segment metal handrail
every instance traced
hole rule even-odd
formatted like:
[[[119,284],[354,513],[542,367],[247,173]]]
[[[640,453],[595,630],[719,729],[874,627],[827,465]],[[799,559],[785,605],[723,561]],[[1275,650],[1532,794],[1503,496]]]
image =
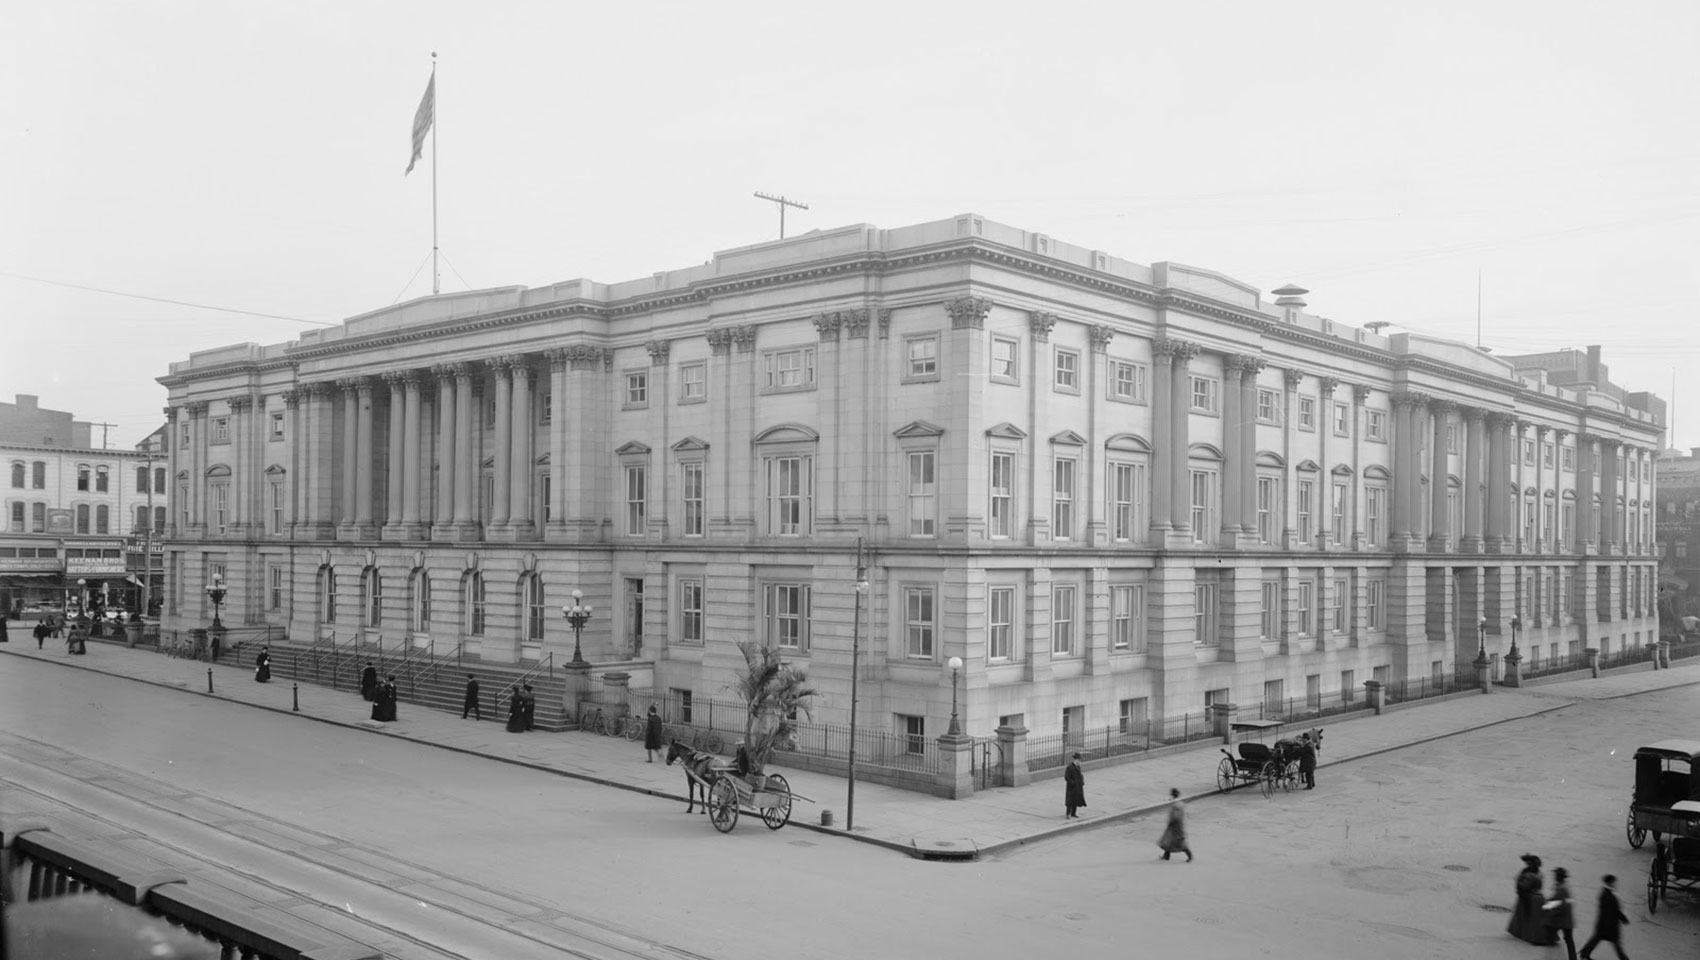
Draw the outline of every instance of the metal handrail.
[[[328,636],[319,638],[305,648],[294,652],[292,662],[292,678],[297,680],[301,679],[300,661],[304,656],[311,655],[313,660],[313,673],[315,680],[319,677],[320,645],[328,643],[333,661],[336,654],[336,644],[334,630]]]
[[[454,648],[439,655],[427,657],[425,661],[411,671],[407,676],[410,698],[417,699],[417,685],[420,675],[429,670],[432,681],[436,678],[441,668],[452,654],[458,667],[462,662],[462,656],[464,641],[456,643]]]
[[[494,702],[499,706],[503,697],[532,677],[541,670],[547,669],[552,679],[552,668],[553,652],[551,651],[544,656],[535,666],[528,670],[505,687],[496,693]]]

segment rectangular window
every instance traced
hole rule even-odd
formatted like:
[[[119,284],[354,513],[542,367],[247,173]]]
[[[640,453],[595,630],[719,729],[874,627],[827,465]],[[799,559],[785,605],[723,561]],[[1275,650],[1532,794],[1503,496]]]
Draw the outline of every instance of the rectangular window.
[[[934,658],[934,639],[936,634],[934,591],[929,587],[906,587],[904,591],[905,617],[905,654],[908,659],[930,660]]]
[[[1263,690],[1263,702],[1266,710],[1272,710],[1277,713],[1285,712],[1286,705],[1285,701],[1284,680],[1280,679],[1265,680]]]
[[[648,371],[626,373],[625,407],[638,407],[647,406],[648,398],[647,386],[648,382]]]
[[[1074,513],[1075,485],[1078,462],[1075,458],[1057,457],[1054,462],[1052,537],[1058,540],[1072,539]]]
[[[141,493],[145,493],[149,492],[149,471],[147,467],[144,466],[136,468],[136,481],[135,492]],[[22,486],[21,481],[21,474],[14,474],[14,486]]]
[[[1332,583],[1331,593],[1329,598],[1331,614],[1331,628],[1335,634],[1342,634],[1347,632],[1348,587],[1349,581],[1345,579],[1335,579]]]
[[[1111,463],[1110,468],[1110,515],[1112,540],[1119,542],[1130,542],[1142,540],[1144,527],[1142,513],[1145,464]]]
[[[1117,400],[1142,403],[1147,401],[1147,369],[1144,365],[1125,361],[1110,361],[1111,398]]]
[[[680,370],[680,403],[706,400],[706,364],[699,362],[681,365]]]
[[[806,651],[808,645],[809,587],[801,584],[770,584],[765,587],[765,602],[768,646],[799,653]]]
[[[76,489],[79,491],[89,491],[90,487],[90,470],[85,467],[78,467],[76,474]]]
[[[1370,409],[1367,413],[1367,423],[1366,430],[1368,439],[1374,441],[1386,441],[1386,415],[1384,411]]]
[[[1142,698],[1126,699],[1119,701],[1119,733],[1126,735],[1140,734],[1147,731],[1148,699]]]
[[[1355,670],[1343,670],[1341,674],[1341,696],[1343,704],[1354,702],[1355,696]]]
[[[1195,645],[1206,646],[1215,646],[1220,642],[1217,627],[1217,583],[1195,583],[1194,591],[1195,613],[1194,611]]]
[[[776,392],[814,389],[816,380],[815,363],[815,352],[813,347],[768,353],[764,358],[765,390]]]
[[[229,504],[229,483],[219,483],[212,486],[214,509],[213,516],[214,526],[217,533],[222,534],[227,532]]]
[[[1282,634],[1280,623],[1280,582],[1275,580],[1264,580],[1260,586],[1261,615],[1260,636],[1265,639],[1279,639]]]
[[[1190,516],[1192,538],[1194,542],[1204,543],[1210,541],[1214,526],[1214,495],[1216,476],[1213,471],[1194,469],[1190,471]]]
[[[776,457],[767,460],[769,534],[781,536],[802,536],[809,532],[812,522],[812,457]]]
[[[700,462],[682,463],[683,535],[689,537],[699,537],[704,535],[705,494],[704,487],[704,464]]]
[[[1566,472],[1574,472],[1575,466],[1575,453],[1574,448],[1567,446],[1561,447],[1562,455],[1562,469]]]
[[[269,532],[274,535],[280,535],[284,530],[284,485],[280,480],[269,483]]]
[[[1218,394],[1219,386],[1218,381],[1212,378],[1194,375],[1190,377],[1191,401],[1191,411],[1215,414],[1217,411]]]
[[[1054,352],[1054,388],[1075,393],[1079,390],[1080,376],[1080,354],[1075,351],[1057,347]]]
[[[1371,486],[1366,488],[1366,537],[1372,546],[1384,546],[1383,527],[1384,510],[1387,491],[1381,487]]]
[[[1307,396],[1298,397],[1298,411],[1299,429],[1306,431],[1314,431],[1316,426],[1315,399]]]
[[[1070,586],[1053,586],[1052,609],[1052,654],[1058,656],[1071,656],[1075,654],[1075,605],[1076,587]]]
[[[1568,550],[1574,548],[1575,506],[1572,502],[1562,503],[1560,517],[1560,544],[1562,548]]]
[[[1350,424],[1351,420],[1349,404],[1342,402],[1334,402],[1333,434],[1341,437],[1350,436]]]
[[[482,576],[474,574],[467,581],[469,628],[469,635],[481,636],[485,633],[486,623],[486,586]]]
[[[1276,520],[1280,497],[1278,477],[1257,477],[1256,524],[1259,543],[1268,544],[1274,542],[1276,530]]]
[[[1302,480],[1298,482],[1298,501],[1297,505],[1298,515],[1298,526],[1297,534],[1299,545],[1313,545],[1312,512],[1312,504],[1314,500],[1314,481]]]
[[[904,380],[936,380],[939,374],[938,361],[939,338],[935,335],[909,337],[906,341],[907,365]]]
[[[1259,388],[1257,395],[1257,418],[1258,422],[1274,424],[1279,422],[1279,413],[1278,396],[1276,390]]]
[[[908,481],[909,537],[936,537],[937,496],[936,473],[936,454],[930,451],[908,453]]]
[[[268,567],[268,608],[275,611],[283,608],[283,596],[284,572],[282,567],[273,565]]]
[[[680,637],[682,642],[701,644],[704,640],[703,622],[704,591],[703,580],[679,580],[681,621],[680,626]]]
[[[553,413],[552,391],[544,391],[541,395],[539,407],[540,421],[543,425],[552,423]]]
[[[26,506],[21,500],[10,504],[10,531],[19,533],[26,532]]]
[[[156,468],[154,472],[154,492],[162,494],[166,492],[166,481],[167,473],[166,468]]]
[[[989,590],[988,613],[988,659],[995,661],[1009,660],[1012,655],[1015,591],[1014,587],[993,587]]]
[[[1013,383],[1018,382],[1018,340],[994,337],[991,344],[990,361],[991,365],[990,376],[995,380]]]
[[[1546,442],[1542,444],[1542,466],[1550,470],[1554,465],[1554,445],[1550,442]]]
[[[230,421],[228,417],[213,418],[211,443],[228,443],[230,439]]]
[[[109,476],[107,471],[104,467],[98,469],[95,478],[95,488],[96,492],[109,492]]]
[[[991,457],[990,484],[990,512],[989,536],[996,538],[1007,538],[1012,536],[1013,528],[1014,455],[1010,453],[993,453]]]
[[[1134,585],[1111,586],[1111,645],[1113,650],[1127,652],[1144,652],[1140,631],[1142,618],[1141,587]]]
[[[1371,630],[1381,630],[1385,628],[1385,581],[1377,579],[1366,580],[1366,608],[1367,628]]]
[[[284,414],[281,412],[275,412],[270,414],[270,438],[273,440],[282,440],[284,437]]]
[[[1531,439],[1524,439],[1522,442],[1522,453],[1523,463],[1529,466],[1533,466],[1535,462],[1535,442]]]
[[[898,714],[897,718],[904,739],[905,751],[908,755],[920,756],[925,754],[927,739],[925,729],[925,718],[917,715],[908,715]]]
[[[1332,520],[1332,530],[1331,537],[1334,544],[1343,544],[1347,542],[1347,515],[1348,487],[1346,483],[1337,482],[1332,485],[1332,502],[1331,506]]]
[[[1306,578],[1298,581],[1296,585],[1296,610],[1298,622],[1298,635],[1303,636],[1311,636],[1315,631],[1315,625],[1313,619],[1315,584],[1313,580]]]
[[[626,483],[627,528],[625,533],[629,536],[640,537],[646,535],[647,482],[646,477],[647,471],[645,466],[628,466],[625,471]]]
[[[37,502],[31,505],[31,532],[42,533],[46,531],[46,503]]]

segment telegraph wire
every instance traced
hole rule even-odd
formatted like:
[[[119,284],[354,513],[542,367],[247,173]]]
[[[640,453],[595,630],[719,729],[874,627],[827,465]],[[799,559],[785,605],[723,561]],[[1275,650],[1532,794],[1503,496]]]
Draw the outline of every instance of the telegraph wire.
[[[284,320],[292,322],[329,327],[340,326],[338,323],[304,319],[296,317],[202,304],[60,281],[14,273],[9,271],[0,271],[0,276],[72,289],[173,305],[262,318]]]

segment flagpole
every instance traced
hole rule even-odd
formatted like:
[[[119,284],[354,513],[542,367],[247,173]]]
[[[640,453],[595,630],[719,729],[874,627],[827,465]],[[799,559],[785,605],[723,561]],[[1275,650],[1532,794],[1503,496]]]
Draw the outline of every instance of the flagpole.
[[[432,156],[433,186],[432,190],[433,208],[433,296],[440,293],[440,280],[437,203],[437,130],[438,124],[437,106],[434,90],[434,83],[437,53],[433,50],[432,55],[433,62],[431,82],[433,93],[432,116]]]

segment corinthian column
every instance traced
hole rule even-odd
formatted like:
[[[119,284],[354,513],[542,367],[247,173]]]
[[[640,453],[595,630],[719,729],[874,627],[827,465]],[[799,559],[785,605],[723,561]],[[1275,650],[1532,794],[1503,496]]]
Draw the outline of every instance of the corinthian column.
[[[1461,547],[1465,552],[1480,553],[1482,548],[1482,502],[1485,412],[1479,408],[1470,408],[1466,415],[1467,433],[1465,455],[1465,484],[1464,497],[1465,501],[1464,536]]]
[[[1507,432],[1513,418],[1506,414],[1495,412],[1488,416],[1488,476],[1485,506],[1486,520],[1486,548],[1489,553],[1507,553],[1508,532],[1507,515],[1510,493],[1511,458],[1515,453],[1507,450]]]
[[[509,521],[511,512],[510,489],[512,461],[512,438],[511,371],[518,357],[497,357],[489,362],[492,378],[493,399],[495,407],[492,508],[488,522],[491,530],[504,530]]]
[[[343,441],[341,483],[341,495],[338,507],[338,538],[353,538],[356,520],[358,443],[359,400],[358,391],[365,378],[341,378],[335,382],[342,393],[343,419]]]
[[[389,403],[387,458],[386,514],[381,533],[384,539],[402,539],[401,516],[403,505],[403,478],[409,472],[405,466],[403,437],[405,433],[405,402],[403,393],[408,375],[400,371],[392,371],[381,374],[388,389]]]
[[[1152,419],[1153,461],[1151,467],[1153,499],[1150,513],[1151,541],[1162,545],[1173,526],[1172,511],[1173,489],[1170,462],[1175,457],[1170,409],[1173,402],[1172,387],[1172,364],[1175,341],[1159,338],[1153,345]]]
[[[456,363],[455,368],[455,447],[452,458],[454,476],[453,489],[453,518],[456,539],[467,540],[478,539],[480,532],[473,508],[473,471],[475,452],[472,431],[474,404],[470,364]]]
[[[438,420],[436,475],[437,493],[431,535],[433,539],[452,539],[456,497],[456,475],[454,454],[457,448],[457,377],[462,364],[450,363],[432,366],[431,372],[437,381],[437,396],[436,409]]]
[[[1432,400],[1429,406],[1434,419],[1431,444],[1430,483],[1430,524],[1428,546],[1429,552],[1443,552],[1448,549],[1452,536],[1448,505],[1449,483],[1449,466],[1447,438],[1451,412],[1456,406],[1452,401]]]
[[[1218,541],[1227,546],[1233,546],[1246,526],[1247,517],[1243,516],[1241,491],[1243,474],[1241,467],[1247,455],[1243,449],[1244,435],[1240,424],[1244,415],[1240,387],[1246,368],[1252,357],[1233,353],[1224,358],[1221,406],[1222,443],[1224,459],[1221,472],[1221,501],[1220,530],[1209,531],[1208,539]]]
[[[419,376],[414,372],[409,370],[403,377],[403,419],[401,447],[403,467],[401,480],[402,494],[401,518],[404,539],[418,539],[422,536],[421,519],[421,490],[429,487],[421,482],[428,474],[422,474],[422,400]]]
[[[525,356],[510,357],[511,396],[507,470],[509,519],[505,535],[514,539],[530,539],[536,534],[531,502],[532,418],[530,385],[533,372]],[[500,471],[496,483],[501,487]],[[502,462],[498,453],[498,463]]]
[[[370,378],[363,378],[357,390],[358,422],[357,455],[355,476],[356,482],[355,521],[359,537],[366,538],[376,535],[374,523],[374,480],[373,458],[375,453],[374,438],[373,384]]]
[[[1170,456],[1169,467],[1172,495],[1170,520],[1174,530],[1185,535],[1181,538],[1188,543],[1198,536],[1209,538],[1210,531],[1192,531],[1189,465],[1190,440],[1189,429],[1190,394],[1190,361],[1200,351],[1197,344],[1172,340],[1173,370],[1170,399]]]

